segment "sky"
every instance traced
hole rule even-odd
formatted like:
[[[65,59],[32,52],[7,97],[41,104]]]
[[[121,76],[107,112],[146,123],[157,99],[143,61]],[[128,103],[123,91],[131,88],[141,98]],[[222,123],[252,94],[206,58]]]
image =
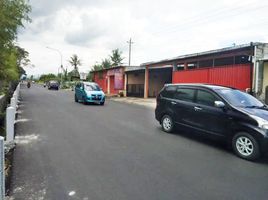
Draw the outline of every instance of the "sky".
[[[134,43],[132,44],[131,65],[138,65],[142,63],[180,56],[186,54],[199,52],[253,42],[268,42],[268,1],[260,0],[190,0],[186,1],[176,0],[52,0],[29,0],[32,10],[30,14],[32,22],[25,25],[23,29],[19,29],[18,44],[29,52],[31,61],[34,67],[25,67],[27,74],[37,76],[47,73],[58,73],[62,57],[62,65],[70,71],[72,67],[68,61],[73,54],[77,54],[83,63],[79,68],[80,72],[88,72],[94,64],[99,63],[110,55],[113,49],[119,48],[124,58],[123,63],[128,66],[128,51],[129,47],[127,41],[131,38]]]

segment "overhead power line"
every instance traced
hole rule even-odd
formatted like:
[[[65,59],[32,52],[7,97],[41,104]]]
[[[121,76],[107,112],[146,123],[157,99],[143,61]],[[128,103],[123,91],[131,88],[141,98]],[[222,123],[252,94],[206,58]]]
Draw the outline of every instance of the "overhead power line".
[[[225,8],[217,10],[213,10],[212,12],[208,11],[204,14],[196,15],[196,16],[192,18],[188,18],[182,23],[173,26],[167,27],[159,31],[158,31],[151,34],[157,37],[163,33],[171,33],[176,32],[179,30],[184,30],[190,27],[192,27],[196,25],[202,25],[207,23],[214,22],[222,18],[233,17],[241,15],[246,14],[249,12],[255,11],[267,8],[268,7],[267,3],[266,5],[256,5],[256,2],[253,6],[252,4],[254,3],[251,3],[247,4],[242,5],[244,6],[239,6],[231,9],[227,8]],[[238,12],[233,12],[235,11],[240,11]],[[243,11],[243,13],[240,12]]]

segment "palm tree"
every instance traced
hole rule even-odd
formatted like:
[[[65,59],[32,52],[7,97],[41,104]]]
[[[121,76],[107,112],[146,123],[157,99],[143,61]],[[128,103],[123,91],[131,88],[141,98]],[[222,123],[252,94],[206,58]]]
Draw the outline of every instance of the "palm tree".
[[[122,56],[122,52],[117,48],[117,49],[112,50],[112,55],[110,55],[110,58],[112,62],[112,66],[114,67],[119,65],[123,63],[122,62],[124,58],[120,57]]]
[[[112,65],[112,64],[109,58],[105,58],[104,61],[103,59],[101,64],[104,69],[107,69],[111,67]]]
[[[75,53],[70,59],[69,62],[74,68],[69,74],[71,75],[71,80],[73,80],[73,78],[78,79],[80,76],[78,68],[78,66],[81,66],[82,65],[81,61]]]
[[[71,58],[70,57],[69,63],[75,68],[73,69],[78,71],[78,66],[81,66],[82,65],[81,61],[75,53]]]

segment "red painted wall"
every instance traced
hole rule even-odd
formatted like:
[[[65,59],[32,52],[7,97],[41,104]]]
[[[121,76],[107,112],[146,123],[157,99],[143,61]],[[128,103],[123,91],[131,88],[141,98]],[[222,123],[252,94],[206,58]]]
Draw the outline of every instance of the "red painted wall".
[[[107,71],[102,71],[102,75],[100,78],[99,73],[100,72],[94,72],[94,82],[96,82],[102,89],[104,93],[107,93]]]
[[[202,69],[197,69],[173,72],[173,76],[172,81],[174,83],[205,83],[221,85],[238,88],[238,89],[243,90],[244,90],[251,87],[250,78],[250,64],[244,64],[240,65],[224,66],[219,67]]]
[[[121,90],[115,89],[115,76],[110,76],[110,94],[119,94],[119,91]],[[123,77],[123,84],[124,82],[124,75]]]
[[[110,94],[117,94],[114,88],[114,76],[110,76]]]
[[[107,71],[109,70],[104,70],[103,72],[102,70],[102,75],[100,78],[99,73],[101,72],[94,72],[93,78],[94,77],[93,81],[97,83],[103,90],[106,94],[108,91],[108,78]],[[110,94],[118,94],[119,92],[119,90],[113,88],[115,87],[114,75],[111,75],[110,78]],[[124,82],[124,75],[123,77],[123,84]],[[114,70],[113,68],[112,70]]]

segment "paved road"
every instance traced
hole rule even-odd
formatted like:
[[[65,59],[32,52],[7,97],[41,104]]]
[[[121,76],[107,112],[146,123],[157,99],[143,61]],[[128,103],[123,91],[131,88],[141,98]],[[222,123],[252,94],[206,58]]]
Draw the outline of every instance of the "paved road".
[[[62,200],[66,199],[115,200],[139,200],[228,199],[268,200],[268,159],[255,163],[245,161],[236,157],[221,144],[201,139],[197,136],[191,137],[186,133],[169,134],[163,133],[154,118],[153,111],[140,106],[108,101],[105,106],[99,106],[78,104],[73,102],[73,93],[69,91],[50,91],[38,86],[34,86],[30,89],[22,88],[22,104],[20,108],[20,118],[17,125],[18,137],[18,143],[14,158],[14,170],[11,196],[16,199],[45,199]]]

